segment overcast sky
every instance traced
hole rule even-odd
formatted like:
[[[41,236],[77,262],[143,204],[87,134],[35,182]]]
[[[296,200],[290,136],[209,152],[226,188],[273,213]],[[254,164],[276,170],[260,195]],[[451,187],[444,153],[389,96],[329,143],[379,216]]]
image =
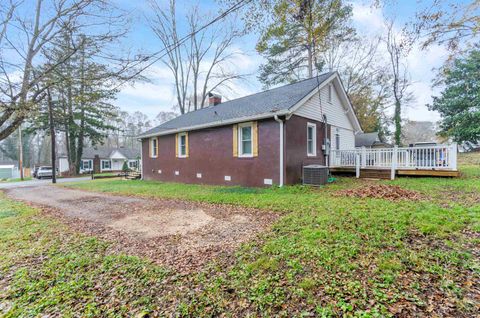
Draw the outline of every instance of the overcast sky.
[[[124,110],[131,111],[141,111],[152,118],[161,111],[171,111],[174,104],[173,78],[169,70],[159,62],[147,70],[145,74],[152,81],[148,83],[138,83],[134,86],[124,87],[118,97],[116,104]],[[411,90],[415,99],[405,112],[405,117],[414,120],[421,120],[435,121],[440,118],[437,113],[428,111],[426,106],[431,100],[431,96],[439,93],[431,89],[431,83],[435,73],[434,70],[442,65],[448,54],[443,47],[433,46],[424,52],[415,46],[407,60],[413,84]],[[372,8],[368,1],[352,1],[353,11],[353,21],[359,35],[373,36],[383,31],[384,25],[384,16],[395,16],[398,31],[415,16],[417,1],[410,0],[390,5],[386,11],[379,9]],[[235,82],[233,92],[228,94],[227,99],[231,99],[260,91],[262,87],[255,77],[262,59],[254,50],[257,38],[257,34],[252,34],[236,42],[234,49],[244,53],[235,64],[241,72],[253,74],[247,82]],[[148,5],[142,1],[117,0],[120,6],[130,11],[134,21],[129,41],[131,45],[149,52],[153,52],[162,48],[145,21],[144,16],[148,10]],[[214,14],[217,6],[213,1],[205,0],[198,2],[202,11]],[[187,10],[192,2],[186,1],[178,1],[179,10]],[[158,2],[167,4],[169,0],[157,0]],[[422,5],[428,4],[429,1],[423,1]]]

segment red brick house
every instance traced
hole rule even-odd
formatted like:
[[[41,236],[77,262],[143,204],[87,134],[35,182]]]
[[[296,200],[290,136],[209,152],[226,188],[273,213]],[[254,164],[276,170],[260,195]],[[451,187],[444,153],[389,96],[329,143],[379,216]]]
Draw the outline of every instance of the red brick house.
[[[337,73],[333,72],[313,78],[222,103],[219,96],[211,95],[209,107],[182,115],[150,130],[139,136],[142,142],[142,175],[145,180],[156,180],[173,182],[228,185],[256,186],[293,184],[301,182],[303,165],[318,164],[325,165],[328,155],[324,146],[327,141],[333,149],[355,149],[355,134],[361,132],[361,128]]]

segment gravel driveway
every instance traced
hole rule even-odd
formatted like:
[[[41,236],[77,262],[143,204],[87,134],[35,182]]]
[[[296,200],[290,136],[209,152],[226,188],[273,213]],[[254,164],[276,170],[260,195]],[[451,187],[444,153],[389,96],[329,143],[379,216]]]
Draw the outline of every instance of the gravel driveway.
[[[112,242],[111,249],[141,256],[145,256],[160,264],[173,267],[185,273],[194,270],[222,254],[229,254],[237,248],[239,244],[255,237],[257,233],[267,228],[277,218],[279,214],[227,205],[218,205],[178,200],[164,200],[112,195],[84,191],[56,186],[42,185],[44,186],[7,189],[5,191],[9,197],[42,207],[43,212],[55,216],[75,230],[94,235]]]

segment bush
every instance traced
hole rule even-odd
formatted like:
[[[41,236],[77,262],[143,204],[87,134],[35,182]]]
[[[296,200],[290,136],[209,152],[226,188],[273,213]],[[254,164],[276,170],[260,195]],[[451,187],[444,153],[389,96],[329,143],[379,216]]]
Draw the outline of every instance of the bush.
[[[122,168],[122,172],[129,172],[130,170],[128,166],[127,161],[124,161]]]

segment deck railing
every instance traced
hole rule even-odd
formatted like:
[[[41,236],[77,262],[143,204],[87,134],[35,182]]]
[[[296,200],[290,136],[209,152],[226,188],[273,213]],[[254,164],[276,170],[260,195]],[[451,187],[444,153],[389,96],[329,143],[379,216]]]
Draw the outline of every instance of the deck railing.
[[[349,150],[332,150],[330,154],[330,167],[347,167],[366,168],[389,168],[393,170],[398,169],[415,169],[438,170],[457,170],[457,145],[454,143],[447,145],[420,146],[408,147],[378,148],[360,148]]]

